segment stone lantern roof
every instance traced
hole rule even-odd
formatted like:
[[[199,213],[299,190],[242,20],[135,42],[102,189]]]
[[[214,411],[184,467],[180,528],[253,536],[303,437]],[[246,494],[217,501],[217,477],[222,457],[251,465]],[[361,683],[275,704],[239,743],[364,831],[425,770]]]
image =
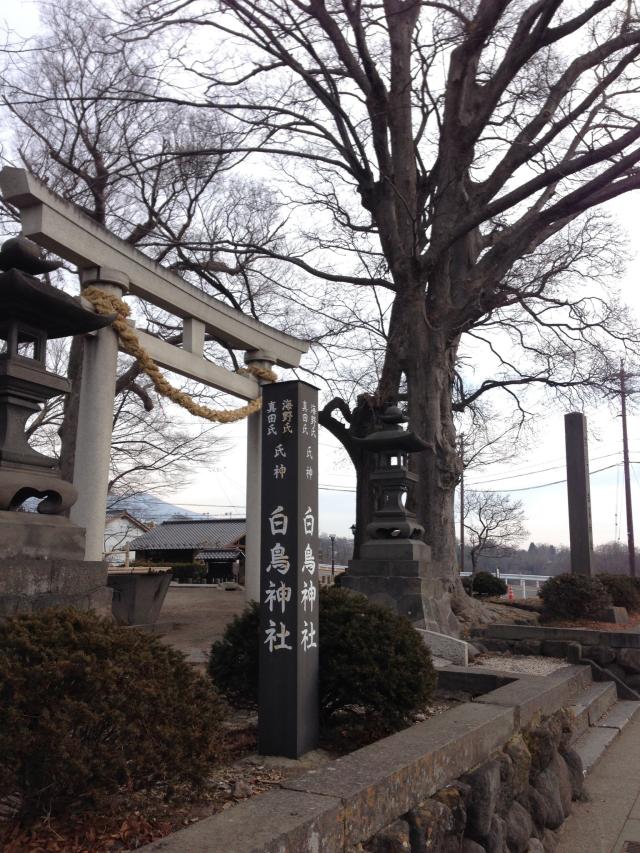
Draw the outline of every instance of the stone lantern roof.
[[[110,324],[115,318],[96,314],[93,310],[85,308],[80,301],[47,283],[16,269],[12,269],[0,275],[0,328],[5,327],[12,321],[25,324],[32,328],[45,332],[48,339],[72,336],[96,330]]]

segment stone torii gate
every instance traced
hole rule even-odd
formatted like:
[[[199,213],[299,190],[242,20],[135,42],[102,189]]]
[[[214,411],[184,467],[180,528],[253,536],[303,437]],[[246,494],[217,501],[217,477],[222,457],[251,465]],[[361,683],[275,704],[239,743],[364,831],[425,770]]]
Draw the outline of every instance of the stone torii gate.
[[[240,375],[208,361],[202,356],[206,332],[236,351],[244,351],[244,363],[265,366],[297,367],[309,344],[278,331],[235,310],[203,292],[120,239],[82,213],[78,208],[58,197],[25,169],[6,167],[0,171],[0,190],[5,201],[19,209],[23,235],[77,266],[83,288],[90,285],[122,298],[127,292],[182,319],[183,339],[181,347],[170,344],[136,328],[139,341],[157,365],[247,401],[261,396],[260,383],[252,376]],[[119,337],[109,326],[87,337],[84,354],[74,474],[78,496],[70,520],[86,529],[86,560],[102,560],[112,424]],[[246,563],[246,598],[258,600],[261,510],[259,490],[254,487],[260,480],[261,443],[260,413],[249,416],[247,426]]]

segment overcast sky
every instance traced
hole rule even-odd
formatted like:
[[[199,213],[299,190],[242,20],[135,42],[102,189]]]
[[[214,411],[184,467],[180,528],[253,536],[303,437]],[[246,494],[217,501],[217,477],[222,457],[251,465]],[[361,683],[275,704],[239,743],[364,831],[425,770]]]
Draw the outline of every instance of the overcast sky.
[[[564,408],[546,405],[540,407],[540,414],[536,420],[534,439],[513,463],[484,468],[478,473],[469,472],[467,487],[507,491],[523,501],[530,533],[527,541],[568,544],[568,520],[564,460]],[[621,419],[604,407],[584,412],[588,419],[590,442],[592,515],[595,544],[626,537],[622,467]],[[158,495],[200,513],[220,514],[226,511],[237,515],[244,512],[245,488],[245,425],[223,428],[231,447],[216,463],[217,470],[207,472],[195,477],[191,486],[176,493],[166,492]],[[331,435],[320,430],[320,527],[323,532],[347,536],[355,519],[355,475],[345,455]],[[636,317],[640,316],[640,297],[637,284],[640,277],[640,216],[640,195],[635,193],[614,201],[608,207],[617,217],[629,236],[632,253],[636,255],[620,285],[622,296]],[[31,35],[38,26],[37,3],[32,0],[5,0],[0,17],[15,31],[23,35]],[[640,510],[640,419],[632,407],[629,422],[629,431],[632,466],[632,497]]]

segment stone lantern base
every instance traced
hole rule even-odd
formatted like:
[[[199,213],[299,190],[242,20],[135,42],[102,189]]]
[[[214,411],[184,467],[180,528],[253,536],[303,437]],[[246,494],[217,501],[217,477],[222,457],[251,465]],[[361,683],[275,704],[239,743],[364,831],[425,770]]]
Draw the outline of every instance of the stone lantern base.
[[[84,530],[63,517],[11,511],[0,511],[0,620],[22,612],[32,612],[48,607],[72,607],[82,610],[92,610],[103,616],[110,616],[112,592],[107,586],[107,564],[101,561],[89,562],[84,560],[85,536]]]
[[[430,548],[422,540],[400,539],[379,539],[368,541],[362,545],[360,559],[349,561],[347,573],[341,576],[341,586],[351,589],[364,595],[373,603],[388,607],[405,616],[412,622],[425,622],[423,602],[428,597],[427,576],[431,553]]]

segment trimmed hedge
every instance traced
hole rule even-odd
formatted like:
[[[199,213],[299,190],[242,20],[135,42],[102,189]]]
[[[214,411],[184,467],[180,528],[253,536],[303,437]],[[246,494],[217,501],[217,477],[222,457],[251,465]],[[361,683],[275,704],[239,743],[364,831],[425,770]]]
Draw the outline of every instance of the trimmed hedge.
[[[366,598],[346,590],[328,587],[320,590],[319,661],[320,668],[319,683],[321,723],[325,732],[335,724],[347,724],[365,728],[375,737],[399,730],[411,722],[415,712],[424,708],[435,687],[436,677],[429,652],[408,620],[388,609],[369,603]],[[219,690],[234,704],[242,707],[256,705],[258,686],[259,628],[258,606],[254,603],[229,625],[222,640],[212,644],[209,672]]]
[[[13,618],[0,625],[0,800],[12,794],[20,799],[23,819],[27,820],[77,807],[78,801],[95,799],[114,792],[124,785],[137,789],[161,782],[199,788],[209,775],[211,764],[219,755],[223,703],[209,681],[193,671],[182,654],[139,631],[121,628],[92,614],[53,609]]]
[[[188,580],[195,582],[201,582],[206,578],[207,572],[206,566],[198,563],[175,563],[171,565],[173,572],[173,580],[182,583]]]
[[[473,590],[478,596],[500,596],[506,594],[507,590],[507,584],[501,579],[488,572],[479,572],[472,576]]]
[[[548,579],[540,588],[539,595],[543,602],[543,615],[549,618],[590,619],[597,619],[607,607],[612,605],[611,597],[599,578],[566,573]]]
[[[598,580],[603,584],[610,596],[614,606],[625,607],[630,611],[640,611],[640,586],[638,579],[625,575],[613,575],[604,573],[597,575]]]

